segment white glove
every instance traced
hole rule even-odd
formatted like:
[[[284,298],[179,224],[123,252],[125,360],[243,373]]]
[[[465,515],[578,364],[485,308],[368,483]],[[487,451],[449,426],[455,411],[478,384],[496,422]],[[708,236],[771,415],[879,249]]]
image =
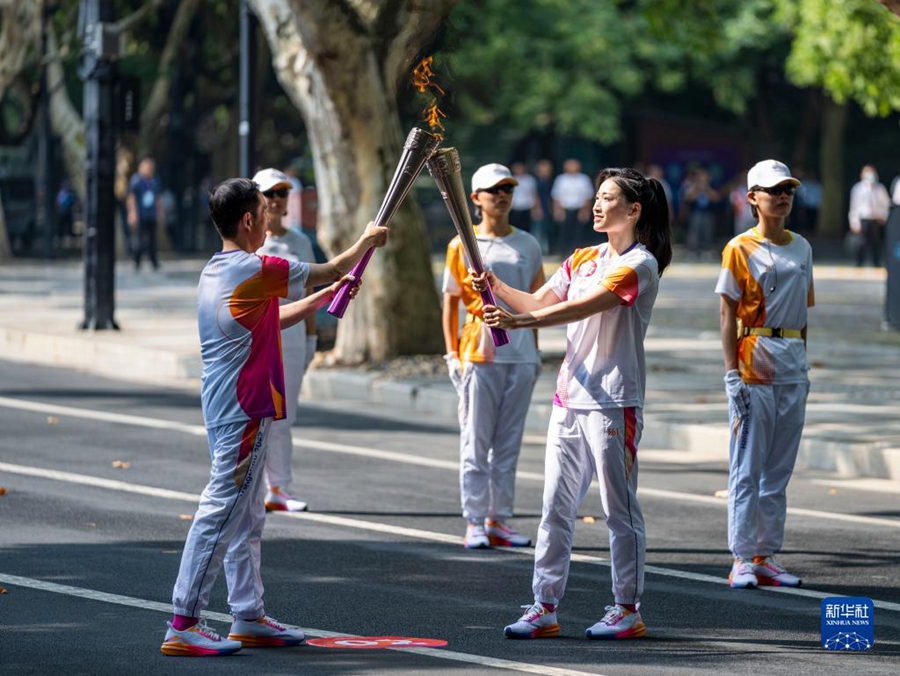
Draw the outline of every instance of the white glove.
[[[456,353],[449,353],[443,356],[447,364],[449,377],[455,389],[458,391],[462,382],[462,367],[460,359]]]
[[[729,405],[735,417],[740,418],[745,418],[749,412],[750,400],[750,391],[748,386],[741,378],[738,370],[732,369],[727,372],[724,377],[725,387],[729,400]]]
[[[306,335],[306,357],[305,368],[307,368],[315,356],[317,345],[317,334]]]

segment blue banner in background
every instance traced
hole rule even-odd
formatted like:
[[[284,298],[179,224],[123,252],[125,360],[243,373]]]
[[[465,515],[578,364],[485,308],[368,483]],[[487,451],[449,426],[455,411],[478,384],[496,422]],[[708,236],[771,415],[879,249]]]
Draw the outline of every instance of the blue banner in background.
[[[865,651],[874,647],[874,605],[871,599],[864,597],[828,597],[821,601],[821,642],[823,649],[835,651]]]

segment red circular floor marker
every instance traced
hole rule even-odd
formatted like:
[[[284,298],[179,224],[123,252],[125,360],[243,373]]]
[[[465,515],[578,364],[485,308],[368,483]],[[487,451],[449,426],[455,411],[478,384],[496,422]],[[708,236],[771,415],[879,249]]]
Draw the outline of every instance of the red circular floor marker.
[[[346,637],[319,638],[307,640],[307,644],[325,648],[350,649],[377,649],[400,648],[430,648],[443,647],[447,645],[447,641],[438,639],[418,638],[390,636],[366,637],[350,636]]]

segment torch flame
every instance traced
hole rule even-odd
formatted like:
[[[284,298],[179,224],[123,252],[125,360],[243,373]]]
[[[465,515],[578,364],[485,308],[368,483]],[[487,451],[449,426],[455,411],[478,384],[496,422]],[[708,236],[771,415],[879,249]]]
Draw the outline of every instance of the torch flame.
[[[412,84],[418,92],[424,94],[431,90],[436,93],[432,94],[430,102],[423,111],[423,121],[427,122],[433,134],[442,140],[444,127],[440,118],[446,118],[446,114],[441,111],[437,104],[438,96],[443,96],[445,92],[437,83],[432,81],[435,74],[432,69],[433,57],[429,56],[423,59],[414,69],[412,73]]]

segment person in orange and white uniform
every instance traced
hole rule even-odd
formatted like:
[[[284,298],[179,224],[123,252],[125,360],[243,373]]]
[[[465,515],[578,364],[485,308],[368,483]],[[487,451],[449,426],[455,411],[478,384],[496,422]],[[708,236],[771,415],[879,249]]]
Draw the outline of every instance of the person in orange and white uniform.
[[[291,428],[296,418],[299,394],[307,368],[315,355],[317,341],[314,312],[303,321],[281,332],[281,338],[285,385],[285,417],[272,423],[269,433],[265,467],[266,493],[265,504],[267,511],[307,511],[307,503],[292,497],[289,490],[292,479],[291,459],[293,450]],[[285,227],[284,220],[287,214],[287,204],[292,188],[290,177],[278,170],[270,168],[257,172],[253,179],[266,201],[268,223],[265,242],[256,253],[296,262],[315,263],[312,245],[308,237],[297,228]],[[304,295],[312,294],[313,289],[307,286]],[[290,301],[282,300],[282,304]]]
[[[759,224],[732,239],[723,250],[721,270],[715,290],[720,296],[720,321],[731,428],[729,467],[728,540],[734,559],[729,577],[731,588],[751,588],[760,585],[800,587],[801,580],[784,569],[773,557],[783,545],[786,514],[786,490],[796,459],[804,423],[809,384],[806,348],[807,332],[807,308],[814,304],[812,248],[803,237],[784,228],[792,208],[794,191],[800,184],[783,162],[767,160],[757,163],[748,174],[748,203]]]
[[[457,235],[448,246],[443,285],[443,329],[450,377],[460,397],[460,487],[462,508],[467,527],[464,543],[466,548],[485,548],[491,546],[529,546],[532,540],[515,531],[508,523],[513,514],[516,470],[527,412],[540,367],[535,331],[519,332],[511,336],[510,343],[498,348],[494,346],[490,330],[482,323],[482,297],[471,287],[471,277],[461,241]],[[517,183],[508,168],[499,164],[487,164],[473,174],[471,199],[482,219],[474,229],[484,265],[513,288],[529,291],[538,289],[544,282],[540,245],[532,235],[509,225],[512,195]],[[459,305],[461,301],[468,311],[460,336],[459,327]]]
[[[606,607],[606,615],[584,632],[590,639],[621,639],[642,637],[646,630],[639,608],[643,591],[646,542],[643,515],[637,498],[638,448],[642,432],[646,374],[644,340],[658,290],[659,278],[672,259],[668,204],[662,184],[631,169],[606,169],[600,172],[593,210],[593,231],[608,235],[608,243],[576,250],[544,286],[535,293],[519,292],[489,273],[472,281],[478,289],[488,277],[497,297],[516,312],[493,306],[484,307],[485,324],[504,329],[527,329],[567,324],[567,352],[559,374],[547,440],[542,518],[536,543],[533,582],[534,603],[503,633],[509,638],[525,639],[558,636],[557,608],[566,588],[576,514],[595,476],[598,480],[610,539],[613,604]]]

